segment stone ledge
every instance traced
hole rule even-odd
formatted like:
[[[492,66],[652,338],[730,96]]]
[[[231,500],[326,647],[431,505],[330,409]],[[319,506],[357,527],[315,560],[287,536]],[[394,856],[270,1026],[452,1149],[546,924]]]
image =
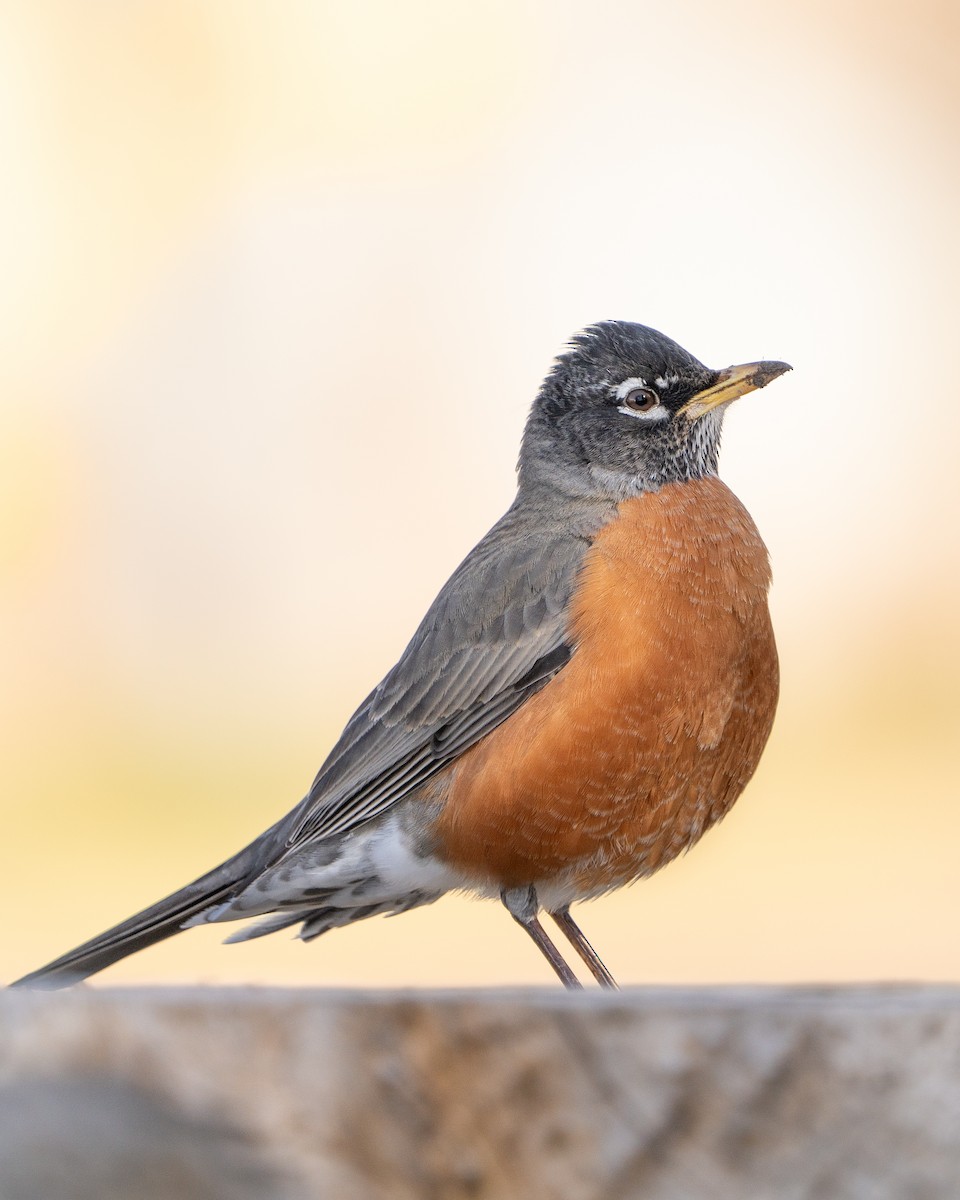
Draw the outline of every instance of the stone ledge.
[[[591,991],[366,992],[258,989],[81,989],[57,994],[10,992],[0,995],[0,1196],[5,1200],[225,1200],[229,1197],[482,1200],[700,1200],[894,1200],[950,1197],[960,1183],[960,987],[634,989],[612,995]]]

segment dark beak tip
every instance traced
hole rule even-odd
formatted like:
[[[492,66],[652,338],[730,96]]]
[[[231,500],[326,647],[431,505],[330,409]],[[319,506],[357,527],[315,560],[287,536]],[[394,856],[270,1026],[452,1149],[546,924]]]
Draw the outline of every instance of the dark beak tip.
[[[775,379],[788,372],[793,369],[791,364],[781,361],[765,361],[759,364],[756,376],[758,386],[763,387]]]

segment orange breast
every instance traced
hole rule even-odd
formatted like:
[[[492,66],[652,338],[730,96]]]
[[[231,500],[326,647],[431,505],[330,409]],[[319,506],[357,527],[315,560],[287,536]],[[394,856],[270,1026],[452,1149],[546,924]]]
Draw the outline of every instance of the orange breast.
[[[747,511],[719,479],[711,477],[628,500],[620,505],[617,518],[600,531],[585,559],[570,616],[570,634],[577,648],[567,667],[508,720],[460,758],[445,778],[444,802],[434,829],[438,854],[480,882],[512,887],[563,877],[573,880],[582,895],[598,892],[656,870],[687,847],[728,810],[754,772],[771,727],[778,693],[778,664],[766,599],[770,578],[767,551]]]

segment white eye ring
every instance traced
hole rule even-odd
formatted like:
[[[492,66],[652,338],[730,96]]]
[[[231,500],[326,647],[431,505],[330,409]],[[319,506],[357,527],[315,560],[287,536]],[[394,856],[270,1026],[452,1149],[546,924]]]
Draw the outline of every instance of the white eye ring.
[[[647,422],[657,422],[665,419],[670,416],[670,412],[668,408],[661,403],[648,410],[638,410],[634,408],[630,408],[625,403],[616,408],[619,413]]]
[[[622,414],[643,420],[657,422],[669,417],[671,412],[662,402],[657,391],[646,383],[645,379],[638,377],[632,377],[623,381],[616,389],[615,396],[619,403],[617,411]]]
[[[622,399],[623,406],[638,413],[649,413],[660,404],[660,397],[652,388],[644,387],[637,387],[628,392]]]
[[[613,391],[615,398],[619,401],[623,401],[626,396],[631,392],[635,390],[649,387],[647,381],[641,377],[630,377],[619,383]]]

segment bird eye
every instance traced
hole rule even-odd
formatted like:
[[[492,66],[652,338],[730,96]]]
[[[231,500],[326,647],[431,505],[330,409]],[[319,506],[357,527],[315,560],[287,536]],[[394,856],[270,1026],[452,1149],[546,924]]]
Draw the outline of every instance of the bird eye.
[[[630,390],[622,400],[623,405],[636,412],[649,412],[661,403],[660,396],[653,389],[643,387]]]

